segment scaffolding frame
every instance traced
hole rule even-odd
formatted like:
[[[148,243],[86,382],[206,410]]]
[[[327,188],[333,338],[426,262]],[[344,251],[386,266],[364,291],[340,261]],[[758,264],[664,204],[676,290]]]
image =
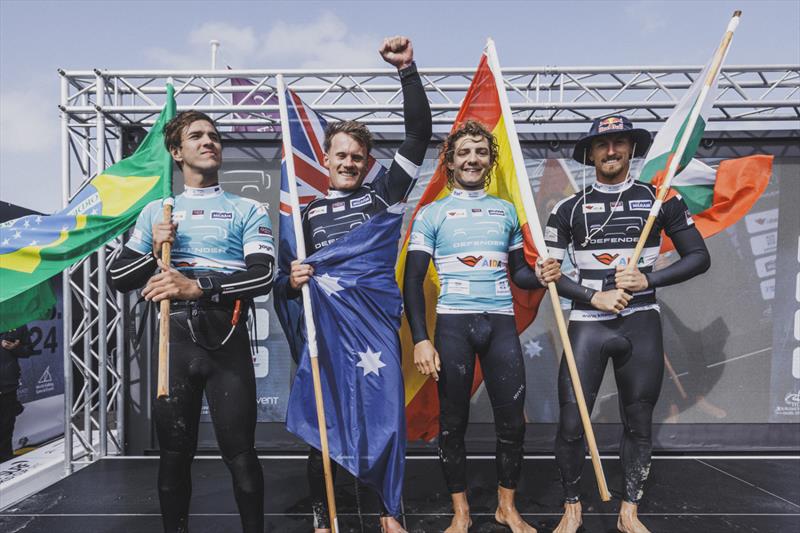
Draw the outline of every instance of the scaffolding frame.
[[[370,125],[374,132],[395,132],[402,127],[402,91],[395,69],[303,70],[94,70],[59,71],[61,87],[60,110],[61,128],[62,202],[65,207],[96,175],[122,156],[124,127],[152,125],[165,102],[167,80],[173,80],[178,110],[195,109],[211,114],[223,130],[245,126],[275,131],[279,125],[276,91],[278,73],[283,75],[288,86],[328,120],[356,119]],[[105,268],[122,243],[119,237],[63,273],[65,406],[65,468],[68,474],[77,466],[110,454],[123,454],[125,438],[125,362],[128,355],[125,331],[127,299],[108,288]],[[624,113],[638,124],[653,128],[665,119],[700,72],[701,66],[561,67],[547,66],[503,69],[503,77],[517,129],[523,133],[583,131],[593,118],[612,113]],[[720,91],[714,106],[711,129],[757,130],[765,127],[796,132],[800,123],[800,65],[748,65],[723,67],[720,77]],[[430,103],[435,127],[444,132],[453,122],[474,74],[474,68],[435,68],[419,70]],[[81,380],[81,389],[74,395],[77,378]],[[108,338],[114,338],[114,350],[109,350]]]

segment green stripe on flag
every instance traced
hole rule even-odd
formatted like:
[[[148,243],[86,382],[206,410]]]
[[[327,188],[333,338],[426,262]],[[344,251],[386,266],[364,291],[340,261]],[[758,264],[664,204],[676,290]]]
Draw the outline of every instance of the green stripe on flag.
[[[56,299],[49,281],[45,281],[17,295],[4,302],[0,309],[0,332],[6,332],[36,320],[48,317],[56,303]]]

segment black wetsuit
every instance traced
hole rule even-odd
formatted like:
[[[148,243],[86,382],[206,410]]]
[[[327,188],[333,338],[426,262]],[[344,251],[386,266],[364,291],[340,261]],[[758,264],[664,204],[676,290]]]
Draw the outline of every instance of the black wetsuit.
[[[430,109],[416,66],[412,66],[399,71],[402,86],[405,132],[405,137],[386,173],[353,191],[330,190],[328,195],[310,202],[302,212],[302,220],[306,251],[310,254],[331,244],[387,207],[404,200],[416,182],[432,133],[432,125]],[[320,450],[311,447],[308,458],[307,471],[311,495],[315,528],[329,528],[322,457]],[[288,277],[284,288],[279,286],[275,290],[285,290],[288,298],[298,298],[301,293],[288,286]],[[334,476],[336,472],[336,463],[331,463]],[[298,356],[293,349],[293,357]]]
[[[187,532],[191,487],[191,464],[196,450],[203,392],[208,400],[209,410],[222,457],[232,475],[234,492],[244,533],[264,533],[264,497],[263,474],[254,446],[254,435],[257,411],[255,379],[247,320],[251,299],[271,291],[274,260],[271,229],[266,209],[253,201],[225,193],[217,186],[204,189],[188,189],[176,199],[173,219],[179,223],[172,264],[189,277],[210,277],[214,289],[198,301],[172,301],[170,315],[169,364],[169,396],[155,399],[153,414],[160,447],[158,487],[164,530],[168,533]],[[132,237],[109,269],[109,279],[115,290],[128,291],[142,287],[153,274],[157,264],[152,252],[152,236],[147,228],[159,220],[160,207],[154,204],[142,211]]]
[[[660,206],[654,227],[647,240],[637,268],[648,278],[648,288],[635,294],[622,314],[598,311],[590,303],[596,291],[614,289],[616,266],[627,264],[649,213],[655,202],[655,187],[629,179],[618,185],[596,184],[564,200],[555,206],[545,229],[545,236],[550,254],[561,261],[568,251],[579,272],[579,284],[564,277],[559,285],[560,295],[573,299],[573,308],[570,315],[569,335],[588,408],[592,410],[609,358],[613,363],[619,398],[620,414],[624,428],[620,448],[624,479],[624,501],[639,503],[650,468],[652,445],[652,412],[660,392],[664,366],[660,318],[655,293],[655,288],[682,282],[708,270],[710,258],[702,237],[694,226],[687,207],[680,196],[674,196]],[[577,502],[585,452],[582,426],[566,362],[562,357],[559,379],[560,422],[554,447],[567,502]],[[681,259],[663,269],[653,271],[659,253],[662,229],[672,239]]]
[[[526,390],[524,362],[517,332],[508,280],[508,272],[515,285],[525,289],[541,288],[540,283],[524,258],[522,237],[513,205],[477,191],[455,190],[449,197],[430,204],[417,214],[411,234],[404,281],[404,304],[414,343],[429,339],[425,319],[425,303],[423,284],[431,259],[435,262],[441,285],[434,342],[441,364],[437,386],[440,406],[439,428],[439,456],[446,483],[451,494],[466,491],[466,454],[464,436],[467,427],[476,353],[480,359],[484,379],[493,409],[496,432],[496,467],[499,486],[515,490],[520,476],[525,428],[524,403]]]

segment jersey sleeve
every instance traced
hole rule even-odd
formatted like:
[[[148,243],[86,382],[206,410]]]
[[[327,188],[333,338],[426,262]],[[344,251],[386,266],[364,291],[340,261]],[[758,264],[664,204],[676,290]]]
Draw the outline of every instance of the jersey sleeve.
[[[678,193],[664,203],[659,214],[661,225],[667,235],[671,237],[672,235],[695,225],[689,209],[685,202]]]
[[[245,259],[250,255],[255,254],[265,254],[275,258],[275,253],[273,232],[267,208],[263,205],[253,205],[250,210],[244,224],[242,239],[243,251]]]
[[[152,251],[153,247],[153,243],[152,226],[154,222],[154,212],[160,209],[161,201],[155,201],[146,205],[139,214],[130,238],[126,244],[127,247],[134,251],[144,255]]]
[[[523,248],[524,242],[518,215],[513,204],[509,204],[509,211],[512,215],[510,220],[512,225],[509,240],[509,246],[508,250],[512,251]]]
[[[432,256],[434,253],[436,233],[433,219],[433,210],[429,206],[420,210],[413,221],[411,233],[409,238],[408,251],[422,251],[426,252]]]
[[[564,259],[568,247],[571,241],[572,233],[567,210],[567,201],[561,201],[555,205],[550,215],[544,231],[544,237],[550,256],[560,261]]]

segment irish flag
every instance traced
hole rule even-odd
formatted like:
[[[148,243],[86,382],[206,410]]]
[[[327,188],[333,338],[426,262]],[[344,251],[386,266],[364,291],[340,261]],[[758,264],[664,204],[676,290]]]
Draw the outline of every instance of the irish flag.
[[[755,203],[767,186],[772,168],[772,156],[760,155],[723,161],[716,170],[701,162],[693,159],[706,128],[707,122],[718,93],[718,75],[728,50],[728,46],[739,21],[739,17],[736,13],[731,20],[719,48],[681,100],[656,136],[644,162],[639,178],[642,182],[671,187],[670,195],[680,193],[687,204],[702,235],[706,238],[737,222]],[[662,252],[672,248],[672,243],[665,239]],[[668,173],[674,176],[668,181]]]
[[[516,137],[510,140],[506,127],[506,120],[513,120],[503,115],[499,91],[505,91],[503,86],[498,87],[495,74],[501,72],[494,57],[493,43],[489,41],[454,123],[453,130],[469,119],[481,122],[495,135],[499,146],[499,159],[492,178],[488,193],[512,202],[516,207],[525,240],[525,257],[532,266],[538,257],[528,222],[529,217],[537,217],[536,212],[527,212],[523,206],[523,193],[518,185],[516,167],[512,155],[511,142],[518,143]],[[401,333],[403,349],[403,373],[405,385],[406,413],[409,440],[428,440],[437,436],[439,410],[436,383],[419,373],[413,365],[413,343],[407,323],[404,318]],[[525,291],[512,286],[517,327],[518,332],[525,330],[535,317],[545,290]],[[414,211],[414,216],[424,206],[449,194],[444,165],[440,163]],[[435,269],[431,263],[424,287],[428,312],[427,319],[428,331],[432,334],[435,327],[435,304],[439,290],[439,282]],[[410,224],[397,264],[397,281],[402,291],[406,254],[410,229]],[[481,370],[477,367],[472,392],[479,386],[482,380]],[[526,194],[533,200],[529,189]]]

